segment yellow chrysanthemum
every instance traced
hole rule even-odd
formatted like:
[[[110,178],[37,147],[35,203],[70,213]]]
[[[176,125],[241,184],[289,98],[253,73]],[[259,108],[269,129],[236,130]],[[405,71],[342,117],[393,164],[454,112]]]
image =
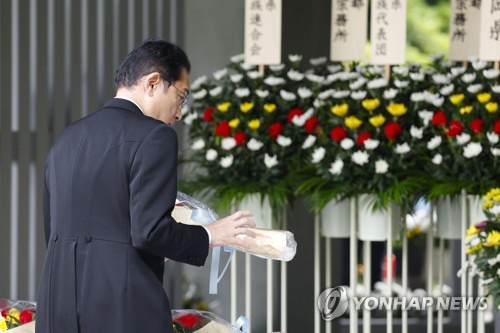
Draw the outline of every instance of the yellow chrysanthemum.
[[[237,128],[239,126],[240,122],[241,121],[237,118],[235,118],[229,121],[229,126],[232,128]]]
[[[473,108],[473,107],[469,105],[470,106],[465,106],[461,108],[460,109],[460,114],[470,114],[472,112]]]
[[[476,225],[471,225],[467,230],[467,236],[470,237],[479,233],[481,231],[474,226]]]
[[[271,113],[275,111],[277,107],[276,104],[272,103],[265,103],[263,107],[266,112]]]
[[[249,129],[250,127],[252,130],[256,130],[260,127],[261,123],[259,119],[254,119],[248,122]]]
[[[217,109],[218,111],[223,112],[227,112],[229,109],[231,105],[231,102],[224,102],[219,104],[218,103]]]
[[[486,239],[486,243],[485,245],[489,247],[496,246],[500,246],[500,232],[495,230],[492,230],[488,235]]]
[[[362,101],[362,105],[366,110],[371,111],[379,107],[380,103],[381,102],[377,99],[366,99]]]
[[[6,320],[2,317],[0,315],[0,331],[6,331],[7,329],[7,325]]]
[[[10,316],[16,318],[18,321],[20,316],[20,312],[19,310],[15,308],[11,308],[8,313]]]
[[[247,113],[253,109],[254,105],[254,103],[249,102],[245,102],[240,105],[240,109],[243,113]]]
[[[483,244],[481,243],[477,245],[469,248],[469,249],[466,250],[466,254],[468,254],[468,255],[478,251],[483,248]]]
[[[498,109],[498,103],[496,102],[488,102],[485,106],[486,110],[490,113],[493,113],[497,111]]]
[[[355,129],[361,126],[362,122],[361,120],[354,116],[350,116],[346,118],[345,119],[345,123],[347,127],[351,129]]]
[[[370,118],[369,117],[369,122],[375,127],[379,127],[383,125],[384,124],[386,119],[385,118],[382,114],[377,114],[379,115],[374,116]]]
[[[452,104],[457,105],[461,103],[465,97],[465,95],[463,94],[455,94],[450,96],[450,100]]]
[[[391,102],[386,108],[389,113],[394,116],[399,117],[403,115],[407,112],[407,108],[404,104],[400,103],[393,103]]]
[[[348,112],[349,108],[348,104],[344,103],[340,104],[339,104],[332,106],[330,110],[333,114],[338,116],[341,117],[343,116]]]
[[[410,239],[417,235],[421,233],[421,228],[418,226],[412,229],[407,231],[407,238]]]
[[[492,208],[494,205],[495,204],[491,201],[489,201],[485,202],[482,206],[482,209],[485,210]]]
[[[491,94],[486,92],[485,93],[481,93],[477,94],[477,98],[479,102],[483,104],[489,102],[491,98]]]

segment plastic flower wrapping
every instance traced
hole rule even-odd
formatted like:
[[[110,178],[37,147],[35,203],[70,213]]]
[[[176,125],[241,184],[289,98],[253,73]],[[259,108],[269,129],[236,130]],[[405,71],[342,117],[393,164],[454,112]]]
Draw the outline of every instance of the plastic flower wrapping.
[[[242,333],[241,328],[234,326],[212,313],[204,311],[194,310],[172,310],[172,317],[174,332],[175,333]]]
[[[36,311],[36,304],[32,302],[22,301],[13,301],[6,299],[0,299],[0,332],[6,331],[19,326],[29,323],[35,319]]]
[[[288,261],[292,260],[296,253],[297,244],[292,233],[288,231],[256,228],[249,228],[256,234],[255,238],[249,237],[245,235],[239,235],[248,249],[245,249],[235,246],[237,250],[251,254],[261,258]],[[193,198],[181,192],[177,193],[176,205],[172,213],[172,215],[177,222],[188,224],[200,225],[212,223],[219,219],[218,215],[208,206]]]

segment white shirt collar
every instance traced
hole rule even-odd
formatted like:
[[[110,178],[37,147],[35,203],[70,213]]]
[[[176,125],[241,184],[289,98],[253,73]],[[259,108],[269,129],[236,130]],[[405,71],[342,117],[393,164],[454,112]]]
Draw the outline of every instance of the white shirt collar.
[[[127,97],[121,96],[116,96],[113,98],[123,99],[131,102],[137,106],[144,115],[144,112],[140,106],[133,100]]]

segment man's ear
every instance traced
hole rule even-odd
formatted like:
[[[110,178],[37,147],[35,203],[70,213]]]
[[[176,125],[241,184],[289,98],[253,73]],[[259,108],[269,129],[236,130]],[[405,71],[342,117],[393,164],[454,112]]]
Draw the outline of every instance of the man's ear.
[[[152,95],[161,81],[161,77],[159,73],[158,72],[154,72],[149,74],[145,77],[144,84],[143,88],[147,93]]]

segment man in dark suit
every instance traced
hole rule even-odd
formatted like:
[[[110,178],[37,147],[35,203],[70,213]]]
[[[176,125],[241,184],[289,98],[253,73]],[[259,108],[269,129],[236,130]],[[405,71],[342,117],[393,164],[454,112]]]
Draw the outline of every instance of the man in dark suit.
[[[97,333],[126,332],[163,333],[172,332],[172,327],[169,301],[162,285],[165,257],[192,265],[203,266],[207,257],[210,246],[242,245],[237,236],[243,234],[254,236],[246,227],[255,227],[249,211],[240,211],[206,227],[179,224],[170,216],[176,202],[177,135],[170,125],[181,118],[180,109],[188,97],[190,63],[184,52],[176,46],[164,41],[148,41],[131,52],[125,59],[117,71],[115,81],[118,94],[102,108],[72,124],[57,138],[46,159],[45,170],[44,214],[47,251],[38,297],[36,333]]]

